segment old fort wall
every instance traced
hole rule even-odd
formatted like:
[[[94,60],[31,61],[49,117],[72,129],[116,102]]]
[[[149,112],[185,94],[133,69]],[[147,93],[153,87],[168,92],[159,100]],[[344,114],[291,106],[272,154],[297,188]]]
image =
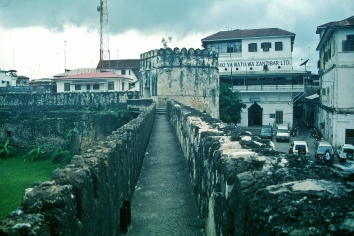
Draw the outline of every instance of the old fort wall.
[[[81,155],[75,155],[70,164],[64,168],[55,170],[50,181],[34,184],[31,188],[27,189],[19,209],[11,213],[0,225],[0,235],[93,235],[119,235],[127,230],[129,222],[129,204],[137,182],[154,121],[155,113],[155,104],[152,104],[135,119],[113,132],[103,140],[93,144],[91,148],[86,151]]]
[[[65,149],[70,149],[73,153],[77,153],[90,147],[95,140],[102,140],[113,131],[125,124],[135,116],[127,110],[127,103],[129,96],[139,96],[134,93],[106,92],[100,92],[98,93],[13,93],[0,94],[0,142],[3,143],[5,139],[10,139],[11,145],[22,148],[26,148],[33,142],[39,145],[49,145],[55,147],[61,147]]]
[[[59,110],[62,106],[64,109],[68,106],[75,107],[75,109],[82,109],[97,108],[97,106],[107,107],[114,106],[121,104],[126,103],[127,99],[134,98],[139,98],[139,92],[66,92],[64,93],[0,93],[0,107],[2,108],[12,106],[22,107],[33,106],[46,106],[47,109],[50,109],[52,105],[55,110]]]

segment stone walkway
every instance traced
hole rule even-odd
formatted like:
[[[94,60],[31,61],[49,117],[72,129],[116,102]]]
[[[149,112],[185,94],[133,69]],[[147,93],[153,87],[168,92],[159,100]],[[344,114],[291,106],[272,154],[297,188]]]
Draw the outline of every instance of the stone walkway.
[[[181,149],[178,140],[169,123],[166,115],[156,115],[155,122],[148,146],[139,180],[132,200],[131,211],[131,225],[127,235],[132,236],[138,235],[151,236],[161,235],[165,236],[172,235],[190,236],[199,235],[203,235],[203,227],[201,221],[198,216],[198,211],[196,202],[192,194],[192,187],[189,179],[188,168]]]

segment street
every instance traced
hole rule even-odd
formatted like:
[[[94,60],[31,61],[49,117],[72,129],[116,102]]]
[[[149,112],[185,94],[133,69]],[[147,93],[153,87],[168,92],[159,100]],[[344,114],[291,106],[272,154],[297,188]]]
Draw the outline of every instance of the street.
[[[300,120],[297,120],[297,127],[298,125],[300,131],[300,135],[294,137],[290,134],[290,141],[288,142],[277,142],[275,139],[275,132],[274,134],[273,141],[276,148],[276,150],[281,151],[288,153],[288,151],[290,147],[291,142],[296,141],[306,141],[308,145],[309,153],[311,160],[315,161],[315,147],[314,143],[315,139],[311,137],[310,136],[310,128],[305,125],[305,123]]]
[[[290,136],[290,141],[288,142],[277,142],[275,138],[276,132],[275,128],[273,138],[272,140],[275,146],[277,151],[288,153],[290,146],[293,141],[306,141],[308,145],[309,153],[310,157],[312,161],[315,161],[315,147],[314,143],[315,139],[311,137],[310,136],[310,128],[306,126],[304,122],[301,120],[296,120],[300,131],[300,135],[299,135],[295,137]],[[260,127],[244,127],[245,130],[249,130],[254,135],[258,135],[260,130]],[[335,162],[338,162],[337,158],[335,158]]]

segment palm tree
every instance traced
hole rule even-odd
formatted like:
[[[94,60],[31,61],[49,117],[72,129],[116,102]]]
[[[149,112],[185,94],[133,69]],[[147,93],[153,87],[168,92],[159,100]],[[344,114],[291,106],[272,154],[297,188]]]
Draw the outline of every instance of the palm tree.
[[[0,145],[0,155],[4,153],[5,153],[6,158],[7,157],[16,152],[16,148],[12,146],[9,145],[10,141],[10,139],[7,139],[3,145]]]

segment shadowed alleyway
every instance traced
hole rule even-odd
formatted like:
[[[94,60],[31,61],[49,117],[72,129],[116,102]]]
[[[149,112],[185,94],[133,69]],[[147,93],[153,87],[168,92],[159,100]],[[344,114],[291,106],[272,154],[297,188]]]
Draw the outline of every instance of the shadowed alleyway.
[[[192,194],[192,189],[185,160],[177,138],[172,129],[165,114],[163,115],[156,115],[155,122],[139,179],[132,201],[131,210],[131,227],[126,235],[155,235],[181,235],[185,236],[192,235],[203,235],[203,227],[201,221],[198,216],[197,204]]]

